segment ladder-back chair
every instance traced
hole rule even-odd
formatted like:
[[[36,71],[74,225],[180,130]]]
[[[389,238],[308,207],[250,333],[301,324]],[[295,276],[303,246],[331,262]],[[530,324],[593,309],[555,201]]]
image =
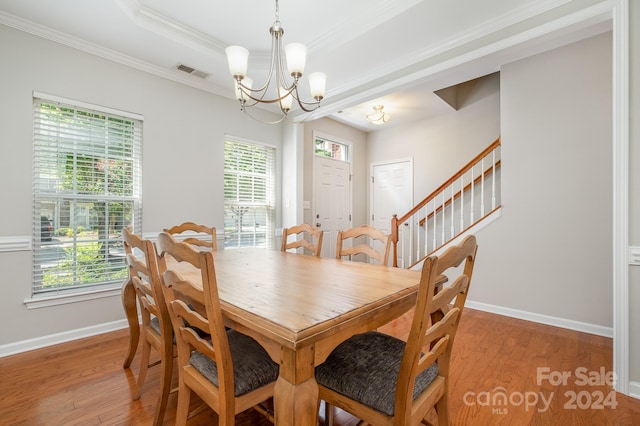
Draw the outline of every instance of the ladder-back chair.
[[[460,245],[449,248],[440,256],[431,256],[424,261],[415,310],[407,342],[376,331],[355,335],[335,348],[324,363],[316,367],[316,379],[319,385],[319,398],[325,401],[327,409],[326,417],[331,418],[331,406],[337,406],[370,424],[378,426],[429,424],[427,418],[433,408],[437,412],[439,426],[449,425],[448,393],[451,350],[471,280],[477,249],[476,238],[468,235]],[[441,274],[446,274],[452,284],[436,293],[436,284],[441,278]]]

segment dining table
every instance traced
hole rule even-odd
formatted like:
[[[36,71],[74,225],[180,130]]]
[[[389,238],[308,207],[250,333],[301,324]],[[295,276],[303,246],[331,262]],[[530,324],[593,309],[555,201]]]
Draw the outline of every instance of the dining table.
[[[318,409],[318,386],[314,376],[315,367],[323,362],[335,347],[353,335],[375,329],[402,315],[415,305],[420,277],[420,271],[359,262],[250,247],[214,251],[214,265],[223,314],[227,326],[252,337],[263,346],[272,359],[279,364],[279,376],[274,387],[274,416],[276,425],[317,425]],[[124,283],[122,297],[130,327],[131,339],[127,360],[133,357],[138,337],[138,318],[135,310],[135,293]],[[168,262],[167,266],[193,282],[201,282],[199,272],[188,263]]]

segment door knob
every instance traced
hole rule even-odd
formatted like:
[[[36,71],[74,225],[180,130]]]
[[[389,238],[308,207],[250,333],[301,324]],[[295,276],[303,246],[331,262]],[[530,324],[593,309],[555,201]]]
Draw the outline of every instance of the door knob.
[[[316,227],[321,227],[321,224],[320,223],[316,223]]]

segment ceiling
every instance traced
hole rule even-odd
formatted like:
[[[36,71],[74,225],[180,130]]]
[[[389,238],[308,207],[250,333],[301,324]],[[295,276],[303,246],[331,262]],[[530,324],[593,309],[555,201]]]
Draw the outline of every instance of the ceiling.
[[[280,0],[279,15],[284,31],[284,43],[301,42],[309,48],[305,73],[320,71],[327,73],[327,93],[320,109],[310,115],[293,109],[289,114],[295,121],[327,116],[367,131],[427,118],[450,110],[450,106],[432,92],[497,71],[502,63],[608,29],[601,22],[533,40],[531,36],[524,42],[495,49],[483,57],[456,61],[435,61],[437,57],[449,58],[448,54],[501,30],[507,31],[521,23],[571,2],[562,0]],[[225,2],[206,0],[55,0],[0,0],[0,22],[7,25],[122,63],[233,99],[233,82],[228,72],[224,48],[234,44],[242,45],[251,51],[248,75],[253,78],[256,86],[267,79],[271,41],[268,30],[275,20],[275,0],[237,0]],[[363,118],[377,104],[382,104],[393,119],[383,126],[373,126]],[[204,78],[178,70],[178,65],[185,65],[205,74]],[[303,98],[309,98],[304,76],[301,86]]]

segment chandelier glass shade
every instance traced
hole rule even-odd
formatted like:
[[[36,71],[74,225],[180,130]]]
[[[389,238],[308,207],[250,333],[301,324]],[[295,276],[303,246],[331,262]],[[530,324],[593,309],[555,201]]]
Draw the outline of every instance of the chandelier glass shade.
[[[383,105],[377,105],[373,107],[374,112],[370,114],[366,115],[367,120],[373,124],[380,125],[385,123],[390,120],[391,116],[383,111]]]
[[[249,51],[245,48],[240,46],[230,46],[225,49],[230,73],[234,80],[235,94],[240,103],[242,111],[246,112],[246,109],[260,103],[271,104],[277,103],[283,115],[278,122],[285,118],[292,107],[294,99],[304,112],[312,112],[320,106],[320,101],[325,97],[326,75],[321,72],[314,72],[308,76],[311,96],[314,100],[303,101],[298,92],[298,84],[304,73],[306,60],[307,49],[302,43],[291,43],[282,48],[282,39],[284,31],[279,20],[279,12],[278,1],[276,0],[276,6],[275,21],[269,30],[272,38],[271,57],[268,77],[266,83],[258,88],[253,88],[253,80],[247,76]],[[286,73],[284,66],[283,51],[286,58]]]

